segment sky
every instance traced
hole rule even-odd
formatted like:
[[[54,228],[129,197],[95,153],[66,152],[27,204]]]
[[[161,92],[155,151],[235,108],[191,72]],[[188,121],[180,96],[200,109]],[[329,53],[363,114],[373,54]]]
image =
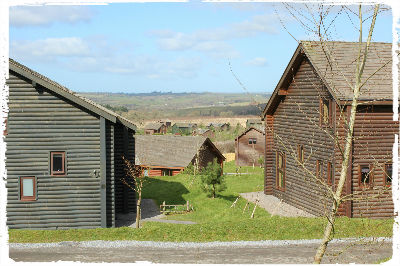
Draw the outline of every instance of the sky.
[[[74,91],[81,92],[117,92],[136,93],[157,91],[168,92],[180,92],[269,93],[273,91],[296,48],[299,40],[312,40],[316,37],[306,29],[312,24],[306,8],[315,11],[317,6],[293,4],[287,8],[281,3],[215,3],[191,1],[186,3],[113,3],[106,5],[64,6],[15,6],[10,8],[10,57]],[[358,21],[354,13],[359,11],[353,6],[348,6],[343,10],[339,6],[331,8],[326,21],[335,20],[330,29],[329,40],[355,41],[358,39],[357,26]],[[379,13],[373,37],[373,41],[392,42],[392,18],[390,10]],[[366,18],[364,29],[371,21],[366,15],[371,12],[371,7],[365,6]]]

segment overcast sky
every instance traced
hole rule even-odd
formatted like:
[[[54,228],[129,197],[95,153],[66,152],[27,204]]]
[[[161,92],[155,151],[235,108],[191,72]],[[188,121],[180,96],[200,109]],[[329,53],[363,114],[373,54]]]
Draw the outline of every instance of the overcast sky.
[[[162,91],[185,92],[244,92],[230,71],[230,64],[233,71],[249,92],[272,92],[297,46],[295,38],[299,40],[316,38],[307,32],[282,4],[260,3],[244,3],[240,4],[224,3],[201,3],[197,1],[186,3],[142,3],[112,4],[101,6],[56,6],[14,7],[10,8],[10,57],[73,90],[80,92],[139,92]],[[355,7],[351,7],[345,12],[341,12],[331,29],[331,38],[337,40],[356,41],[358,37],[354,26],[358,23],[353,13]],[[373,41],[392,42],[392,19],[390,11],[379,14]],[[294,10],[305,10],[304,6],[297,5]],[[340,8],[336,7],[332,12],[332,16],[337,14]],[[294,36],[289,35],[282,25]]]

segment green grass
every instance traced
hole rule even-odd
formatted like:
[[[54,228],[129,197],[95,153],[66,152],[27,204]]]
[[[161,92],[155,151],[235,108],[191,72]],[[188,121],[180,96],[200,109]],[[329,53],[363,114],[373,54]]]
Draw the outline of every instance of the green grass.
[[[324,218],[293,218],[272,216],[262,208],[257,207],[254,219],[249,219],[254,206],[250,203],[250,208],[243,213],[246,200],[240,199],[235,208],[229,208],[239,193],[261,190],[263,182],[262,169],[256,167],[254,175],[226,176],[227,190],[223,192],[215,199],[207,198],[199,187],[199,178],[183,174],[172,177],[160,177],[150,178],[143,192],[143,198],[152,198],[160,205],[164,200],[168,204],[183,204],[188,200],[194,207],[194,212],[184,214],[168,215],[167,219],[194,221],[198,224],[191,225],[159,223],[155,222],[144,222],[141,229],[127,228],[111,228],[63,230],[9,230],[10,236],[10,242],[45,242],[103,240],[142,240],[165,241],[192,241],[196,242],[217,241],[262,240],[305,239],[322,238],[322,232],[326,222]],[[393,219],[380,220],[374,219],[351,219],[344,217],[337,218],[336,238],[351,237],[392,236],[392,229]],[[233,167],[234,162],[225,164],[225,168]]]

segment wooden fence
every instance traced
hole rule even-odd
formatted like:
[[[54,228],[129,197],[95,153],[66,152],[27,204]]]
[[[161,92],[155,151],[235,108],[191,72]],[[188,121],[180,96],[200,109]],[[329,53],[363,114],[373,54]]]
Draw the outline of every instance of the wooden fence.
[[[189,212],[194,210],[192,205],[189,204],[189,201],[186,202],[186,204],[178,205],[167,205],[165,202],[165,200],[161,206],[160,204],[160,212],[165,214],[166,213],[182,213]]]

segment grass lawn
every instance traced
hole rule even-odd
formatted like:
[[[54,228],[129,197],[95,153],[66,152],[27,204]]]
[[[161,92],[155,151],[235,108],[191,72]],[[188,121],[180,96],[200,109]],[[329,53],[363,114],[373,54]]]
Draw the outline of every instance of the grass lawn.
[[[196,242],[217,241],[262,240],[305,239],[321,238],[325,222],[325,218],[293,218],[272,216],[263,209],[257,207],[254,219],[249,219],[254,206],[250,203],[250,208],[243,213],[246,200],[240,199],[235,208],[229,208],[239,193],[244,192],[261,191],[263,186],[263,170],[259,168],[242,167],[242,170],[247,170],[253,174],[238,176],[226,176],[227,190],[223,192],[215,199],[207,198],[199,187],[199,178],[183,174],[173,177],[158,177],[150,179],[144,191],[144,198],[153,198],[159,205],[165,200],[167,204],[184,204],[188,199],[194,207],[194,212],[185,214],[169,215],[166,219],[193,221],[197,223],[192,225],[159,223],[155,222],[145,222],[141,229],[127,228],[112,228],[60,230],[10,230],[10,242],[48,242],[98,240],[143,240],[166,241],[192,241]],[[380,220],[376,219],[351,219],[344,217],[337,218],[336,238],[351,237],[392,236],[392,229],[393,219]],[[227,172],[231,172],[230,168],[234,167],[234,162],[228,162],[224,168]]]

